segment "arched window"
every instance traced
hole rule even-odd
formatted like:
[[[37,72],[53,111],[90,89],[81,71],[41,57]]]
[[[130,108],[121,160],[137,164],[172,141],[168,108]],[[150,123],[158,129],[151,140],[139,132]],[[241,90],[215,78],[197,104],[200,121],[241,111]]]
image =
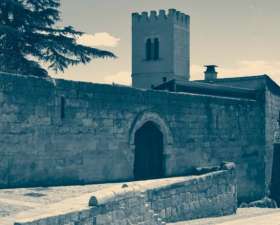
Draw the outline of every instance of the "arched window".
[[[159,58],[159,40],[160,39],[156,38],[154,40],[154,51],[153,58],[154,60],[158,60]]]
[[[151,60],[152,58],[152,44],[151,39],[148,39],[146,42],[146,60]]]
[[[151,60],[158,60],[159,58],[159,40],[158,38],[154,38],[153,41],[149,38],[148,40],[147,38],[146,45],[146,60],[150,61]]]

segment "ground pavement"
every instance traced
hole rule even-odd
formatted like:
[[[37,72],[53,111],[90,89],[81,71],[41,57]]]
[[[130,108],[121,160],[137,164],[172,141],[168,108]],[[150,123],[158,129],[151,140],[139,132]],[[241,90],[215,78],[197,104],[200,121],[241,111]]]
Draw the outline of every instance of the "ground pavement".
[[[238,210],[236,215],[212,218],[201,219],[189,221],[175,223],[169,224],[167,225],[280,225],[280,210],[278,209],[271,209],[251,208],[242,208]]]

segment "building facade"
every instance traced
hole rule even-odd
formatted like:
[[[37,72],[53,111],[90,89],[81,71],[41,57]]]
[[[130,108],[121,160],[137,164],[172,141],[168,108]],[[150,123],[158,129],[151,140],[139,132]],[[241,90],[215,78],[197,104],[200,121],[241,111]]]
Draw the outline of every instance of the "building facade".
[[[161,11],[158,16],[154,11],[150,16],[146,14],[133,14],[133,62],[133,87],[86,83],[47,78],[40,78],[2,73],[0,77],[0,184],[0,188],[79,184],[148,179],[173,176],[190,175],[199,167],[210,167],[218,165],[225,160],[237,163],[238,195],[240,201],[249,201],[262,198],[269,193],[273,158],[273,135],[277,127],[277,121],[280,109],[280,88],[266,75],[251,77],[224,79],[208,79],[200,81],[189,81],[189,45],[188,17],[171,9],[168,14]],[[167,23],[158,30],[153,27],[155,23]],[[148,25],[147,32],[139,33]],[[150,61],[140,60],[146,56]],[[159,63],[151,60],[158,57]],[[144,17],[151,22],[147,21],[143,22]],[[180,47],[177,42],[184,43]]]

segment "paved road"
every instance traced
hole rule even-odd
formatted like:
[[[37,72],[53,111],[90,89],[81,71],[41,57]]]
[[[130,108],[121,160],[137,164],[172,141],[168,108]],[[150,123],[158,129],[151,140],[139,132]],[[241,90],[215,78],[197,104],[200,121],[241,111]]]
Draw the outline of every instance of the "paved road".
[[[238,209],[238,211],[236,215],[212,218],[201,219],[170,224],[168,225],[280,225],[280,210],[278,209],[272,209],[250,208],[241,208],[243,209]]]
[[[280,212],[277,213],[269,214],[270,215],[256,216],[257,217],[239,219],[231,221],[223,222],[224,223],[219,223],[219,225],[280,225]]]
[[[56,203],[68,198],[72,198],[101,189],[105,187],[116,185],[117,184],[102,184],[98,185],[73,186],[56,187],[36,188],[27,188],[5,189],[0,189],[0,225],[2,225],[2,221],[4,217],[10,216],[11,217],[21,212],[54,203]]]

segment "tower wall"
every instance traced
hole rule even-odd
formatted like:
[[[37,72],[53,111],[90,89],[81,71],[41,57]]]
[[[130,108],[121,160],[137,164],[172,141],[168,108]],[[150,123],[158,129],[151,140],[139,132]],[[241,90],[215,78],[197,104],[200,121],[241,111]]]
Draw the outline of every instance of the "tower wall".
[[[141,14],[135,13],[132,14],[132,80],[133,87],[142,88],[149,88],[153,85],[159,85],[165,76],[167,80],[174,79],[182,79],[189,80],[189,16],[186,15],[174,9],[171,9],[167,12],[160,10],[158,14],[156,11],[151,11],[149,15],[148,12],[142,12]],[[159,60],[146,60],[146,48],[145,44],[148,39],[154,40],[155,38],[159,39]]]

